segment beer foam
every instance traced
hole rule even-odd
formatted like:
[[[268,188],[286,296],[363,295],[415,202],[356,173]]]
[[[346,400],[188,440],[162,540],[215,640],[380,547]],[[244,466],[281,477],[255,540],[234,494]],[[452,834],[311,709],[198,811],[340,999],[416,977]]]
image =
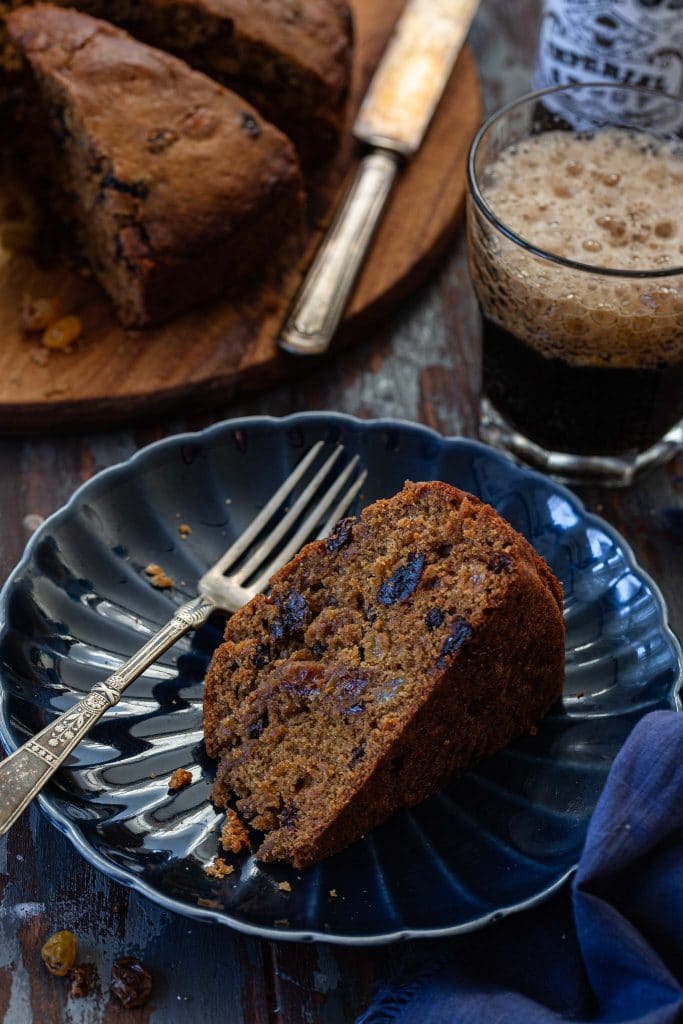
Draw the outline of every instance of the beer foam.
[[[586,134],[551,130],[504,149],[485,171],[480,187],[486,204],[499,222],[523,240],[548,253],[596,268],[648,272],[683,267],[683,161],[681,145],[615,127]],[[505,237],[472,208],[470,219],[470,257],[475,285],[485,314],[539,350],[577,364],[643,366],[675,362],[683,358],[683,272],[670,277],[635,279],[572,269],[537,257]]]

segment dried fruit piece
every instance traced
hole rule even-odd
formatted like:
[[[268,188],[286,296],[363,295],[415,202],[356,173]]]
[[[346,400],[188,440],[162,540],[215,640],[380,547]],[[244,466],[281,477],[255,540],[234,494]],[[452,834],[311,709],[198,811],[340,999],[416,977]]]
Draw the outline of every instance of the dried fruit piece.
[[[41,956],[47,968],[54,976],[66,976],[75,964],[77,952],[77,940],[75,934],[68,930],[63,930],[53,934],[42,947]]]
[[[254,665],[258,670],[264,667],[270,659],[271,655],[270,646],[265,643],[257,643],[255,653],[252,660]]]
[[[170,778],[168,786],[169,790],[174,791],[184,788],[192,782],[192,773],[188,770],[183,768],[179,768],[174,770]]]
[[[425,555],[413,553],[408,556],[407,562],[395,570],[389,578],[383,582],[377,593],[377,600],[383,605],[387,606],[397,603],[403,603],[414,593],[420,581],[425,563]]]
[[[444,615],[442,611],[437,608],[431,608],[427,613],[424,620],[428,630],[432,631],[442,625],[444,621]]]
[[[84,963],[75,966],[69,973],[71,981],[70,993],[73,998],[84,998],[91,994],[95,987],[97,975],[95,965],[91,963]]]
[[[503,553],[499,552],[495,552],[491,556],[487,564],[488,569],[496,573],[499,573],[510,568],[512,563],[510,557]]]
[[[62,307],[58,298],[35,298],[25,294],[22,299],[20,313],[20,321],[21,329],[27,333],[43,331],[55,324],[62,316]]]
[[[76,340],[82,335],[82,323],[79,317],[73,316],[67,316],[58,320],[50,326],[45,331],[42,338],[42,342],[45,347],[52,350],[65,350],[71,347]]]
[[[443,643],[437,663],[437,667],[443,669],[448,665],[448,659],[454,655],[472,635],[472,628],[467,619],[462,616],[456,616],[452,621],[450,627],[450,634]]]
[[[297,806],[293,801],[284,806],[278,816],[280,822],[282,826],[291,831],[296,827],[296,823],[299,813]]]
[[[284,601],[278,603],[281,614],[273,620],[270,630],[274,640],[280,640],[303,629],[310,615],[308,604],[302,594],[296,590],[292,590]]]
[[[352,526],[356,520],[352,517],[348,517],[339,521],[335,528],[333,533],[327,538],[326,544],[326,548],[329,553],[334,553],[351,540],[352,536]]]
[[[118,959],[114,963],[112,969],[111,991],[126,1008],[140,1007],[148,1002],[152,988],[152,982],[151,975],[140,960],[135,957],[129,956]]]
[[[352,750],[349,765],[350,767],[354,767],[365,757],[366,751],[365,743],[361,743]]]

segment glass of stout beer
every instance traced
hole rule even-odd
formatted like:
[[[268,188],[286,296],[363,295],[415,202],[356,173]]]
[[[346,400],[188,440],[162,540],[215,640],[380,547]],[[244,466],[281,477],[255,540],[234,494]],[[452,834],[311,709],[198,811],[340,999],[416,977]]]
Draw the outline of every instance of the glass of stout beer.
[[[483,439],[566,479],[592,479],[615,484],[629,483],[637,472],[669,457],[683,442],[683,139],[683,103],[673,97],[610,85],[582,84],[547,89],[524,97],[491,116],[476,135],[469,157],[468,234],[470,268],[483,319],[483,391],[480,432]]]

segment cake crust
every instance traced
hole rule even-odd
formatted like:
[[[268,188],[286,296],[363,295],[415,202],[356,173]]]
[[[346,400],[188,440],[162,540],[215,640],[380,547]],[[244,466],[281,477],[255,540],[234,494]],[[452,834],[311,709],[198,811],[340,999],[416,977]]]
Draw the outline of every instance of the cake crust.
[[[221,759],[212,797],[220,807],[235,801],[240,812],[266,834],[256,854],[262,860],[286,859],[300,868],[338,851],[402,808],[419,802],[471,764],[496,752],[535,723],[561,695],[564,671],[564,632],[561,587],[541,558],[491,507],[445,483],[408,484],[400,494],[367,507],[358,521],[345,521],[330,540],[312,543],[273,578],[270,597],[258,596],[228,621],[225,643],[214,653],[205,689],[205,736],[208,754]]]

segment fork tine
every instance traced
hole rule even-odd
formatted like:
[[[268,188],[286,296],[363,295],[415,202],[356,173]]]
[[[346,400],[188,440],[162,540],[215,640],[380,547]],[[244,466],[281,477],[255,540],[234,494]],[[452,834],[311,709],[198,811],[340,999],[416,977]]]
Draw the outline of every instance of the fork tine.
[[[287,544],[264,570],[254,583],[246,589],[256,594],[265,588],[270,577],[298,551],[304,541],[313,533],[321,518],[325,514],[359,462],[360,457],[356,455],[349,463],[323,498],[313,509]],[[353,491],[356,484],[349,490]]]
[[[360,491],[368,475],[367,470],[363,470],[349,490],[345,493],[337,504],[333,509],[317,536],[317,539],[323,539],[328,536],[332,529],[348,509],[357,495]]]
[[[266,505],[247,528],[210,570],[214,573],[224,573],[247,548],[265,526],[293,488],[305,473],[324,445],[324,441],[318,441],[294,470],[275,492]]]
[[[273,550],[279,541],[299,518],[331,468],[344,449],[339,444],[315,475],[288,512],[243,566],[232,576],[233,582],[239,585],[253,574]]]

